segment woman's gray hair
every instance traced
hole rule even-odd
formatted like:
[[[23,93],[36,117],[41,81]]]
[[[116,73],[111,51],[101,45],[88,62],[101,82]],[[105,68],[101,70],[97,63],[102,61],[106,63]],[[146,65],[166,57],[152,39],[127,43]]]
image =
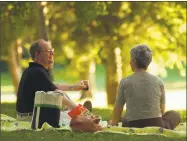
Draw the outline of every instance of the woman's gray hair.
[[[141,45],[137,45],[132,48],[130,52],[131,56],[131,59],[134,60],[135,60],[136,64],[137,67],[139,68],[143,68],[147,69],[147,68],[151,62],[152,60],[152,52],[150,48],[146,45],[144,44],[139,44]]]

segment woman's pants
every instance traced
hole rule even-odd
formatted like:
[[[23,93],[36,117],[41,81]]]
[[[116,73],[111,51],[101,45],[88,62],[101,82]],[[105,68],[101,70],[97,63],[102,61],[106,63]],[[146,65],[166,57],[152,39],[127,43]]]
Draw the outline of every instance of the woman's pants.
[[[141,128],[151,126],[163,127],[164,128],[173,130],[180,122],[180,114],[177,112],[172,110],[167,112],[161,117],[147,119],[143,119],[131,121],[127,121],[124,119],[122,123],[122,126],[125,127],[134,127]]]

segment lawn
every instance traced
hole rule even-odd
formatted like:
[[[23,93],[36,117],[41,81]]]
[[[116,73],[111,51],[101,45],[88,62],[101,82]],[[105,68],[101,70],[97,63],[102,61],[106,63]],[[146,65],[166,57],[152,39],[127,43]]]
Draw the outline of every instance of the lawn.
[[[168,75],[166,78],[162,78],[164,82],[166,90],[167,89],[185,89],[186,87],[186,77],[183,77],[179,75],[179,71],[175,69],[171,70],[172,69],[167,69]],[[96,70],[96,74],[95,72],[96,78],[95,76],[96,85],[96,89],[99,91],[105,91],[106,70],[105,69],[103,65],[97,65]],[[74,83],[78,81],[75,81],[77,80],[73,81],[74,79],[73,76],[69,75],[67,76],[64,71],[64,68],[60,67],[56,67],[53,69],[53,73],[55,80],[53,80],[57,83]],[[13,86],[12,85],[11,77],[9,72],[1,72],[1,91],[6,93],[7,92],[13,92],[14,90]]]
[[[30,131],[15,131],[13,132],[8,133],[6,132],[2,132],[1,137],[2,140],[5,141],[186,141],[186,138],[169,138],[164,136],[156,135],[129,135],[106,133],[92,134],[94,133],[78,133],[66,131],[42,131],[38,132]]]
[[[1,132],[1,139],[4,141],[53,141],[51,140],[58,141],[151,141],[184,141],[187,139],[185,138],[170,138],[165,136],[159,135],[126,135],[122,134],[102,133],[95,134],[91,133],[79,133],[66,131],[62,131],[46,130],[38,132],[32,131],[23,130],[23,131],[3,132]],[[15,103],[5,103],[1,104],[1,112],[2,114],[6,114],[10,116],[15,118],[16,113],[15,110]],[[102,109],[94,108],[92,113],[96,114],[101,115],[103,120],[107,120],[111,118],[112,110],[110,109]],[[186,111],[184,111],[186,110],[180,111],[181,119],[182,117],[182,122],[186,122]]]

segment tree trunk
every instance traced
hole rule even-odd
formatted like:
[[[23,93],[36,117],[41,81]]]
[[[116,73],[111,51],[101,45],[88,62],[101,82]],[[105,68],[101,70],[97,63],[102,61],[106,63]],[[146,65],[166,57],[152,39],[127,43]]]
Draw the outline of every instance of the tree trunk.
[[[38,12],[39,29],[39,38],[41,38],[47,41],[50,41],[48,31],[48,26],[46,24],[46,19],[47,21],[46,17],[45,12],[44,14],[43,10],[45,6],[46,5],[41,5],[41,2],[37,2]],[[51,80],[55,80],[54,79],[52,72],[53,64],[52,65],[49,69],[49,72]]]
[[[41,2],[37,2],[38,9],[39,19],[39,37],[42,38],[47,41],[49,40],[48,31],[47,25],[45,24],[46,20],[44,12],[43,13],[44,6],[41,5]]]
[[[2,32],[3,34],[2,29],[3,29],[2,26],[3,26],[2,19],[2,14],[0,14],[0,54],[2,57],[2,51],[3,43],[2,45],[3,39]],[[0,6],[1,8],[1,4]]]
[[[18,48],[20,45],[19,41],[18,43],[17,41],[14,45],[14,42],[10,47],[8,53],[9,58],[8,61],[9,70],[12,78],[12,82],[14,86],[15,90],[15,92],[17,92],[19,83],[21,77],[22,69],[20,65],[20,64],[19,60],[20,61],[19,57],[20,59],[20,54],[18,52]]]
[[[108,105],[114,105],[115,103],[117,91],[119,83],[119,77],[121,77],[121,71],[117,70],[120,69],[121,69],[118,65],[118,64],[120,60],[120,59],[115,58],[118,56],[116,56],[117,54],[115,53],[115,49],[113,47],[109,47],[108,55],[108,59],[106,61],[106,73],[107,71],[106,78],[106,87],[107,97],[107,101]]]
[[[84,67],[88,68],[86,69],[85,70],[85,71],[81,73],[81,79],[84,80],[88,80],[89,82],[89,84],[90,86],[88,91],[81,91],[81,95],[80,99],[82,99],[88,97],[93,97],[93,95],[95,92],[95,61],[93,60],[91,61],[86,64],[84,64]]]
[[[95,73],[96,69],[96,65],[94,60],[91,60],[89,64],[89,78],[88,76],[89,80],[88,78],[89,82],[89,86],[90,84],[89,90],[90,94],[88,95],[91,97],[93,97],[94,94],[96,89],[96,83],[95,76],[96,78]]]
[[[14,38],[14,34],[13,30],[14,30],[10,19],[10,15],[8,15],[8,21],[10,25],[6,25],[10,28],[6,28],[5,24],[8,24],[1,18],[3,18],[1,14],[0,15],[0,44],[1,52],[0,54],[3,55],[1,58],[2,59],[8,63],[8,66],[14,88],[15,93],[17,92],[19,83],[21,77],[22,69],[20,65],[20,56],[22,52],[21,51],[21,44],[20,40],[17,40],[17,41],[12,38]],[[12,36],[7,36],[7,34],[9,34]],[[13,42],[10,41],[13,40]]]

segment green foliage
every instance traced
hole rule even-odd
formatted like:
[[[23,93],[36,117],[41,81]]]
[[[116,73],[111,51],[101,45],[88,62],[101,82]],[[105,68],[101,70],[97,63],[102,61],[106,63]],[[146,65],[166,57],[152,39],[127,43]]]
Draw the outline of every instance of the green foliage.
[[[76,2],[75,5],[75,12],[77,19],[77,28],[79,28],[83,29],[88,24],[94,20],[100,15],[107,15],[109,13],[107,9],[108,4],[111,4],[111,2]]]
[[[128,64],[130,59],[129,52],[132,46],[141,43],[147,43],[152,49],[154,54],[153,59],[154,63],[158,64],[158,68],[163,68],[168,67],[171,69],[175,67],[179,69],[182,76],[185,76],[186,56],[185,58],[186,46],[186,2],[47,2],[46,6],[46,18],[49,24],[48,25],[49,36],[53,46],[55,49],[55,62],[59,64],[68,66],[64,72],[59,72],[64,74],[67,76],[72,75],[77,81],[79,78],[81,73],[89,70],[85,64],[88,64],[92,59],[98,64],[105,64],[109,57],[110,59],[109,53],[114,51],[117,46],[121,49],[123,77],[131,73],[130,68]],[[20,37],[23,41],[23,45],[29,46],[32,41],[38,38],[37,34],[39,25],[38,20],[38,15],[36,6],[36,2],[3,2],[0,9],[1,21],[1,43],[2,47],[1,54],[6,55],[10,44]],[[22,61],[22,65],[26,66],[25,61]],[[163,74],[164,69],[158,73]],[[154,69],[158,71],[160,69]]]
[[[27,26],[24,25],[33,23],[31,21],[31,20],[34,9],[33,10],[34,4],[35,3],[23,2],[5,2],[0,5],[1,6],[0,10],[1,22],[2,29],[0,38],[4,41],[1,43],[2,47],[2,51],[1,54],[6,55],[7,55],[7,52],[10,45],[18,39],[23,37],[25,33],[26,34],[28,35],[28,29],[30,35],[32,32],[31,27],[27,25]]]
[[[116,47],[120,47],[122,51],[123,69],[123,75],[128,75],[131,69],[127,65],[130,59],[129,56],[129,52],[132,46],[136,44],[144,43],[149,45],[152,49],[154,54],[154,62],[158,64],[161,68],[168,67],[173,68],[176,66],[180,71],[181,75],[185,75],[184,71],[185,67],[183,64],[186,64],[185,58],[186,46],[186,25],[186,21],[185,10],[184,2],[129,2],[109,2],[111,3],[103,2],[98,3],[96,2],[76,2],[75,5],[75,15],[76,19],[75,28],[72,33],[72,38],[75,43],[75,53],[79,55],[73,57],[77,58],[85,54],[80,52],[86,52],[91,55],[91,52],[87,52],[88,49],[93,50],[96,46],[99,60],[95,56],[91,58],[99,61],[96,63],[105,63],[108,57],[109,53]],[[75,64],[80,64],[82,63],[75,60],[71,65],[76,66]],[[81,67],[77,67],[78,71]],[[164,62],[160,60],[166,60]]]

